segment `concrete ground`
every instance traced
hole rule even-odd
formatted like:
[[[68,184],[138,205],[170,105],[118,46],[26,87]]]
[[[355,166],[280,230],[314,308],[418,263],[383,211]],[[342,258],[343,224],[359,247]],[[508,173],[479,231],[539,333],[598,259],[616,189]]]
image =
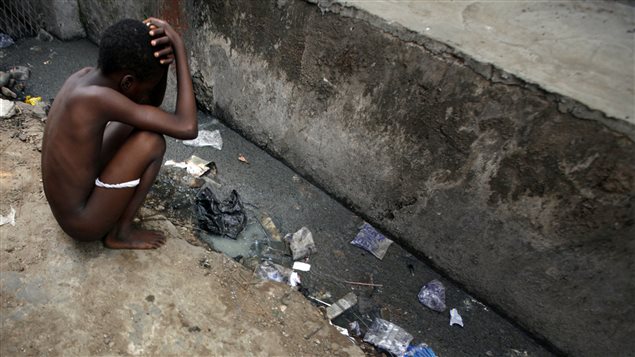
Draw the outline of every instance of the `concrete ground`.
[[[177,354],[185,352],[199,354],[329,354],[343,351],[358,353],[330,329],[319,330],[330,343],[318,344],[301,337],[319,327],[316,310],[307,308],[307,300],[297,301],[297,308],[280,309],[279,301],[284,298],[288,288],[267,283],[251,289],[249,273],[231,261],[177,239],[171,239],[167,246],[155,252],[116,252],[105,250],[98,244],[77,245],[61,234],[44,203],[37,181],[31,180],[30,194],[19,212],[17,224],[23,235],[16,236],[10,226],[0,227],[3,257],[11,257],[11,264],[2,264],[2,348],[12,355],[22,350],[35,354],[59,354],[63,351],[72,354]],[[256,214],[268,214],[283,234],[294,232],[304,225],[312,231],[319,252],[310,258],[311,272],[302,274],[303,283],[310,294],[331,302],[353,290],[365,303],[333,322],[343,324],[354,319],[368,326],[373,316],[380,316],[405,328],[415,337],[415,342],[426,342],[441,356],[550,356],[551,352],[513,323],[498,314],[394,243],[382,261],[350,244],[363,220],[271,156],[222,124],[201,113],[200,128],[220,130],[224,143],[223,149],[195,149],[170,139],[165,159],[182,160],[193,154],[217,163],[220,197],[235,189],[240,193],[247,208]],[[96,62],[96,46],[86,41],[45,43],[26,39],[11,48],[0,50],[3,65],[28,65],[33,69],[27,92],[51,100],[69,73]],[[416,299],[421,285],[437,277],[445,284],[448,308],[458,308],[466,327],[450,326],[448,312],[438,313],[425,308]],[[301,343],[296,350],[284,345],[291,328],[299,330],[292,341]],[[34,152],[21,160],[36,170],[38,155]],[[192,235],[184,224],[187,229],[170,229],[175,236]],[[205,258],[214,261],[209,271],[198,265]],[[345,281],[372,283],[382,287],[373,287],[351,284]],[[34,340],[22,331],[34,331],[40,338]],[[249,165],[237,160],[240,153],[248,159]],[[273,320],[257,315],[261,309]],[[288,315],[293,314],[296,322],[287,322]],[[253,300],[261,300],[254,306],[245,300]],[[303,320],[314,326],[297,325]],[[262,345],[261,341],[270,339],[274,342]],[[294,300],[300,294],[290,293]],[[3,164],[8,156],[3,152]]]
[[[397,23],[410,30],[446,44],[482,63],[490,63],[531,83],[535,83],[549,91],[571,97],[592,108],[604,112],[609,116],[635,123],[635,35],[635,8],[626,2],[612,1],[447,1],[390,1],[338,0],[339,3],[364,10],[392,24]]]

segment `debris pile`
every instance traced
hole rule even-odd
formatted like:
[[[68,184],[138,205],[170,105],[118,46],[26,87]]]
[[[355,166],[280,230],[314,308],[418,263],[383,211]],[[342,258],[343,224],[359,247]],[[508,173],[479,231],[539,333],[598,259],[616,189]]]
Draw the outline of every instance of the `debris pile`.
[[[29,68],[25,66],[14,66],[5,71],[0,71],[0,94],[6,99],[23,101],[27,98],[24,92],[26,88],[26,81],[29,79],[31,72]]]
[[[312,291],[302,285],[303,275],[311,280],[312,274],[321,274],[311,267],[310,259],[319,252],[313,234],[308,227],[302,227],[293,233],[281,234],[272,218],[264,212],[248,210],[237,190],[227,191],[220,182],[216,180],[218,173],[216,165],[212,162],[193,155],[183,162],[168,160],[165,165],[185,169],[188,175],[200,183],[188,187],[197,189],[193,202],[199,239],[216,251],[224,253],[251,270],[255,278],[277,282],[291,286],[323,310],[326,319],[339,331],[353,341],[367,348],[376,348],[396,356],[435,357],[435,353],[426,343],[414,342],[412,334],[391,321],[391,315],[372,294],[384,286],[375,282],[370,275],[369,282],[336,279],[343,284],[362,286],[373,291],[369,294],[351,291],[335,299],[326,291]],[[379,260],[383,260],[393,242],[368,223],[364,222],[350,244],[368,251]],[[433,279],[422,286],[417,296],[422,305],[436,312],[446,312],[445,287],[438,279]],[[223,149],[219,130],[211,131],[201,131],[195,140],[182,142],[189,146],[212,146],[219,150]],[[450,326],[456,325],[463,326],[463,320],[455,308],[450,310]],[[239,162],[249,163],[244,154],[239,154]],[[410,273],[414,276],[414,268],[410,268]],[[218,197],[227,197],[221,201]]]

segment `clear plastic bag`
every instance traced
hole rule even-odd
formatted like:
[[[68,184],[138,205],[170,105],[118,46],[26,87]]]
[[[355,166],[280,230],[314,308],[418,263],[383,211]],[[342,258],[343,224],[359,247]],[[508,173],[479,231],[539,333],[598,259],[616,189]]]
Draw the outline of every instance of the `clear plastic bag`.
[[[378,318],[376,318],[370,328],[366,333],[364,337],[364,341],[372,344],[397,356],[403,356],[413,338],[413,336],[400,327],[388,321]]]
[[[434,279],[423,286],[420,291],[418,295],[418,299],[422,304],[431,309],[436,311],[441,312],[445,311],[446,307],[445,302],[445,288],[443,284],[438,280]]]

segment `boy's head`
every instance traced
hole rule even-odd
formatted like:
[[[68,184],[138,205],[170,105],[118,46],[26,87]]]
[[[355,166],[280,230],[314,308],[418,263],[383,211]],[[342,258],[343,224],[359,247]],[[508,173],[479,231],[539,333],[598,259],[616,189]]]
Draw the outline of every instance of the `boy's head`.
[[[166,69],[153,54],[155,50],[150,44],[151,38],[148,27],[140,21],[131,19],[124,19],[107,28],[100,39],[98,65],[104,75],[108,76],[115,73],[124,75],[121,80],[120,89],[125,94],[133,86],[137,86],[143,82],[157,82],[162,76]]]

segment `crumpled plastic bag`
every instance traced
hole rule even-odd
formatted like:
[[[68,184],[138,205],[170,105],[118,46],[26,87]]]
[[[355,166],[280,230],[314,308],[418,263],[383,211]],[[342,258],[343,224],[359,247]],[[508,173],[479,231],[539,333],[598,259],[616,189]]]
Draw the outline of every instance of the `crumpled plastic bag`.
[[[364,336],[364,341],[372,344],[397,356],[403,356],[414,337],[402,328],[388,321],[379,318],[375,318],[374,322]]]
[[[247,221],[247,217],[237,192],[233,189],[229,198],[221,202],[216,197],[210,188],[205,187],[198,192],[196,199],[196,210],[199,227],[204,230],[213,234],[225,236],[232,239],[236,239],[239,233],[245,228]]]
[[[370,252],[379,259],[382,260],[388,249],[388,247],[394,242],[377,231],[368,223],[364,222],[360,230],[351,244],[364,249]]]
[[[284,240],[288,242],[293,255],[293,260],[297,260],[305,257],[316,252],[317,250],[314,242],[312,236],[312,234],[308,228],[303,227],[293,234],[289,234],[285,235]]]
[[[222,151],[223,141],[219,130],[210,131],[208,130],[200,130],[196,138],[191,140],[184,140],[183,143],[185,145],[199,147],[210,146]]]
[[[418,299],[422,304],[431,309],[436,311],[441,312],[445,311],[446,307],[445,302],[445,287],[439,280],[435,279],[429,282],[422,287],[418,295]]]
[[[300,278],[298,274],[290,269],[274,263],[270,261],[264,261],[256,268],[255,275],[262,279],[274,281],[283,283],[287,284],[291,286],[296,286],[301,284]]]

